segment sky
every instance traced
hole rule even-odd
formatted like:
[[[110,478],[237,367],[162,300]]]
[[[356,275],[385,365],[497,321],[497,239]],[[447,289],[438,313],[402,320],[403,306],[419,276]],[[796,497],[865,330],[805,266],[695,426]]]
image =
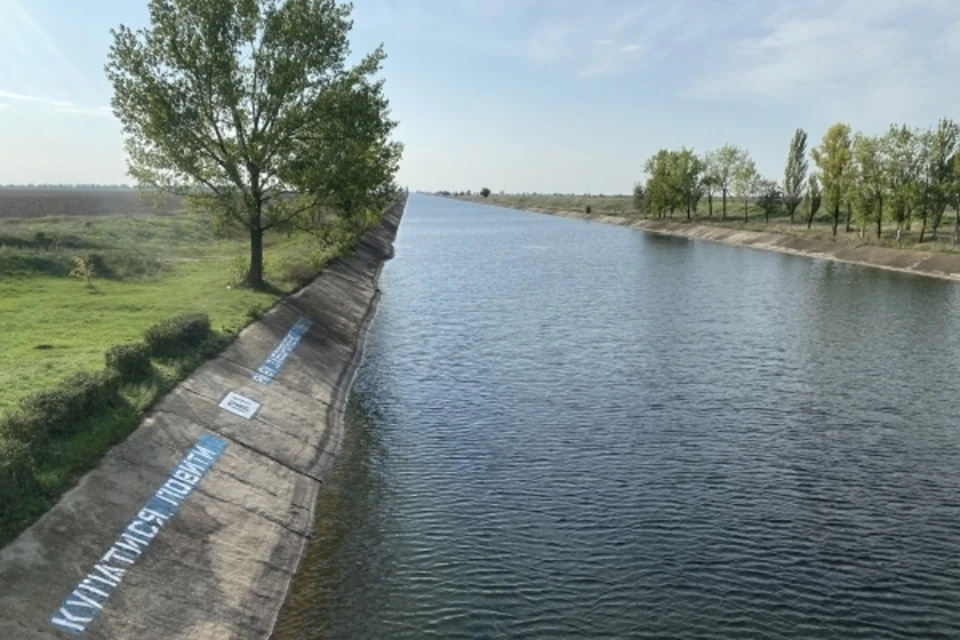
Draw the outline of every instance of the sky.
[[[689,147],[701,152],[732,142],[749,150],[765,178],[781,177],[791,135],[802,126],[816,143],[831,123],[842,121],[867,134],[881,133],[894,121],[929,127],[942,117],[960,118],[960,3],[956,0],[523,0],[355,0],[351,46],[358,57],[383,42],[388,56],[382,75],[397,126],[395,137],[406,145],[398,181],[412,190],[491,190],[513,192],[626,193],[643,177],[642,162],[660,148]],[[112,91],[103,71],[111,40],[110,30],[122,24],[136,28],[147,26],[147,0],[0,0],[0,183],[128,183],[122,133],[109,108]]]

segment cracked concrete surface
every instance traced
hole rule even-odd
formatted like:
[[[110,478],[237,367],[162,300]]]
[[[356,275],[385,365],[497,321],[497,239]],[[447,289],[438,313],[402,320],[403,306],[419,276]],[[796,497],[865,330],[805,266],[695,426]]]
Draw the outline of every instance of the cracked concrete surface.
[[[66,637],[164,639],[269,638],[311,530],[319,484],[339,454],[345,400],[359,361],[363,340],[378,299],[377,281],[383,264],[390,257],[404,202],[389,209],[382,224],[363,237],[353,255],[337,261],[310,285],[281,302],[243,332],[222,355],[199,368],[146,416],[140,427],[115,449],[52,509],[0,553],[0,637],[4,640],[47,640]],[[177,476],[197,483],[173,514],[151,520],[146,509],[204,433],[217,436],[227,447],[204,475]],[[313,322],[269,386],[253,380],[254,373],[301,317]],[[93,572],[136,518],[143,536],[126,559],[122,554],[110,577]],[[250,420],[218,406],[229,391],[261,404]],[[67,606],[68,624],[54,625],[50,620],[71,598],[93,604]]]

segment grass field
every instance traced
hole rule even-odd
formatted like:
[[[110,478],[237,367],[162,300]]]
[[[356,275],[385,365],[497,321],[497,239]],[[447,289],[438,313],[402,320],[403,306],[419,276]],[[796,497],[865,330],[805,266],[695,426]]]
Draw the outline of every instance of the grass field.
[[[796,216],[796,223],[791,225],[786,213],[771,217],[769,222],[765,221],[763,211],[753,203],[749,203],[747,209],[747,222],[744,222],[743,202],[729,198],[727,205],[727,219],[722,221],[720,198],[715,198],[713,216],[708,216],[707,200],[702,201],[693,219],[696,223],[757,231],[765,231],[821,239],[832,239],[832,220],[822,208],[815,219],[811,229],[806,228],[803,204]],[[588,205],[592,214],[621,216],[643,218],[633,207],[632,197],[627,195],[588,196],[584,195],[508,194],[491,194],[487,199],[475,194],[470,196],[457,196],[464,200],[509,208],[557,211],[585,212]],[[914,222],[911,228],[905,230],[898,242],[893,224],[885,221],[881,238],[875,237],[875,228],[867,228],[862,238],[856,227],[849,233],[845,232],[845,211],[841,216],[837,241],[860,245],[865,244],[915,250],[954,253],[960,252],[960,248],[952,243],[955,212],[948,210],[935,241],[930,239],[930,228],[923,244],[919,243],[919,222]],[[680,222],[687,220],[685,211],[676,211],[670,219]]]
[[[138,339],[149,325],[182,312],[208,312],[216,328],[238,329],[248,322],[254,311],[271,305],[278,296],[296,287],[295,277],[307,254],[320,262],[333,255],[329,248],[324,252],[311,238],[273,238],[266,248],[266,276],[277,290],[268,294],[235,287],[247,259],[244,239],[217,239],[207,221],[187,214],[133,215],[114,214],[91,217],[0,219],[0,362],[0,413],[10,409],[24,395],[53,386],[73,373],[101,368],[105,351],[112,345]],[[90,258],[99,268],[89,284],[69,276],[75,257]]]
[[[53,389],[73,374],[103,370],[106,352],[114,345],[139,341],[148,327],[179,314],[205,311],[217,333],[204,347],[172,362],[154,362],[154,374],[143,382],[124,385],[122,405],[106,409],[75,427],[75,435],[52,441],[35,459],[39,488],[0,510],[0,546],[11,539],[41,514],[106,452],[138,426],[140,415],[193,369],[228,344],[234,333],[283,295],[305,283],[320,267],[345,249],[343,245],[324,245],[310,236],[267,238],[264,269],[272,290],[263,293],[236,286],[246,267],[247,247],[244,237],[222,238],[215,236],[209,221],[186,213],[150,212],[137,208],[135,192],[110,197],[111,210],[90,215],[75,213],[97,208],[78,193],[69,194],[76,207],[71,214],[52,216],[41,216],[47,194],[34,191],[34,203],[18,197],[18,211],[30,210],[28,217],[0,216],[0,417],[14,412],[22,400],[37,392]],[[87,281],[70,275],[78,256],[94,266],[95,274]],[[12,210],[2,205],[10,190],[0,189],[0,213]],[[93,202],[103,202],[99,191],[90,195]],[[127,214],[124,200],[135,210]]]

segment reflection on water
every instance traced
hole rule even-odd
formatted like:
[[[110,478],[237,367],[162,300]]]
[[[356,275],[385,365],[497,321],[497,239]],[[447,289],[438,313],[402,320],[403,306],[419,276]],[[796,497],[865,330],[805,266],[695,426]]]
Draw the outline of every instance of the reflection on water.
[[[910,276],[708,243],[671,240],[627,229],[412,196],[398,239],[397,256],[383,273],[384,295],[348,414],[345,452],[318,504],[317,531],[276,635],[286,638],[960,638],[960,423],[955,398],[960,397],[960,332],[955,331],[960,286]]]

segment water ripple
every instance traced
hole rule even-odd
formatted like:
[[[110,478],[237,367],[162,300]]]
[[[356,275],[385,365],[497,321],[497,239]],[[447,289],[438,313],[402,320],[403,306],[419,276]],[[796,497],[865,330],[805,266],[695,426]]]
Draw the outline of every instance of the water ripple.
[[[960,394],[960,333],[952,329],[960,300],[955,285],[763,252],[653,237],[629,230],[414,197],[401,228],[396,257],[383,276],[385,294],[349,411],[344,455],[318,503],[317,533],[277,630],[277,638],[883,638],[958,638],[960,634],[960,435],[953,399]]]

